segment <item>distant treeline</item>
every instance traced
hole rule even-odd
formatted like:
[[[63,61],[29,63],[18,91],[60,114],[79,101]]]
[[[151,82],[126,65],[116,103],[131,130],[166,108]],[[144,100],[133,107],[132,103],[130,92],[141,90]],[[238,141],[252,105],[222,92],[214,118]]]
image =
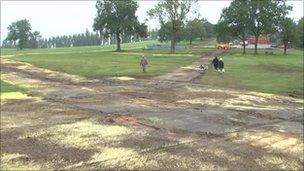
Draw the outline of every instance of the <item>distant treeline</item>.
[[[50,38],[43,38],[41,37],[39,32],[35,32],[31,35],[29,39],[26,43],[25,48],[50,48],[67,47],[88,46],[101,45],[116,44],[116,37],[114,36],[105,37],[101,36],[98,32],[89,32],[87,29],[85,33],[71,35],[55,36],[54,36]],[[121,38],[122,43],[127,43],[150,39],[149,40],[157,39],[157,35],[158,31],[159,30],[153,29],[152,30],[148,32],[148,38],[142,39],[138,37],[128,36],[130,35],[122,35]],[[8,40],[7,39],[2,42],[2,47],[13,48],[11,47],[16,47],[17,43],[16,41]]]

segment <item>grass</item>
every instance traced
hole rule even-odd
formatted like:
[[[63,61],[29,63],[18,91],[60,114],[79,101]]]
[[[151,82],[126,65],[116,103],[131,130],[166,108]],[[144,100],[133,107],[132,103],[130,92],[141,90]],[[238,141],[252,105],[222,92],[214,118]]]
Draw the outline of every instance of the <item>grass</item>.
[[[195,41],[190,48],[182,50],[177,50],[175,54],[170,54],[170,50],[142,50],[149,44],[155,44],[160,42],[154,41],[147,41],[122,44],[123,53],[114,52],[116,45],[95,46],[51,49],[36,49],[32,50],[28,49],[20,51],[9,49],[1,49],[2,58],[8,55],[17,55],[9,58],[16,60],[27,62],[36,66],[70,74],[78,75],[95,78],[110,76],[120,76],[143,77],[160,75],[180,67],[187,66],[197,59],[203,54],[214,50],[215,40],[208,40],[204,42]],[[201,82],[204,84],[248,90],[253,91],[278,94],[287,94],[292,93],[303,96],[303,51],[299,50],[288,51],[289,55],[283,55],[281,50],[274,50],[275,55],[265,55],[264,51],[260,49],[260,54],[253,56],[253,51],[248,49],[246,55],[242,55],[240,50],[231,50],[224,57],[226,73],[222,75],[218,75],[218,73],[210,70],[203,76]],[[142,73],[139,66],[139,61],[143,53],[148,57],[149,64],[147,69],[148,73]],[[186,45],[188,42],[179,43]]]
[[[1,87],[0,91],[2,95],[4,93],[15,92],[19,92],[23,93],[27,91],[25,88],[19,87],[5,82],[1,80]]]
[[[275,55],[265,55],[263,50],[257,55],[253,55],[251,51],[245,55],[236,50],[232,50],[231,52],[223,57],[225,63],[225,67],[226,73],[220,76],[218,73],[211,70],[202,77],[201,83],[212,85],[224,87],[238,88],[253,91],[278,94],[295,94],[303,96],[303,51],[295,50],[289,51],[289,55],[283,55],[281,51],[275,51]]]
[[[32,49],[16,50],[16,48],[1,48],[1,56],[12,55],[18,55],[27,54],[29,55],[41,53],[46,54],[51,53],[49,54],[56,53],[85,53],[91,51],[99,52],[108,51],[114,51],[116,48],[116,44],[111,44],[113,45],[96,46],[90,46],[72,47],[68,47],[56,48],[50,49],[52,48],[36,49]],[[152,40],[154,41],[146,41],[130,43],[121,44],[121,48],[124,50],[137,49],[143,48],[148,44],[158,43],[157,42],[157,41]]]
[[[10,57],[10,59],[31,63],[36,66],[66,73],[71,74],[97,78],[99,77],[110,76],[155,76],[183,66],[187,66],[200,57],[201,54],[209,51],[212,49],[203,49],[199,48],[195,49],[177,50],[175,54],[170,54],[168,50],[142,50],[147,44],[158,43],[154,41],[148,41],[146,42],[141,42],[125,44],[122,45],[123,52],[114,52],[115,48],[115,45],[106,46],[102,47],[98,46],[88,47],[63,48],[51,49],[41,49],[18,52],[18,56]],[[148,73],[142,73],[139,66],[139,61],[142,54],[147,55],[149,64],[147,68]],[[12,51],[4,51],[4,55],[11,55]]]

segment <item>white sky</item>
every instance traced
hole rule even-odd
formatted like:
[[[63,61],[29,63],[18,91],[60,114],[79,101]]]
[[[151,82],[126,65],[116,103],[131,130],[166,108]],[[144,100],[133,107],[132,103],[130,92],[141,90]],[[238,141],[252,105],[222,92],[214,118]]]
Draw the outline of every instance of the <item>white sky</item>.
[[[7,37],[7,28],[12,22],[23,19],[29,19],[33,31],[35,30],[40,31],[42,37],[46,38],[59,35],[71,35],[85,32],[86,28],[92,31],[92,27],[96,12],[95,5],[96,1],[0,1],[1,5],[1,42]],[[201,0],[196,8],[199,13],[210,22],[214,24],[217,23],[223,8],[228,7],[231,1],[209,0]],[[146,11],[154,7],[157,1],[140,0],[142,1],[138,1],[139,7],[136,14],[142,23],[147,18]],[[303,0],[291,1],[286,2],[293,6],[293,11],[288,15],[296,21],[303,17]],[[157,28],[159,25],[156,19],[152,20],[147,21],[149,28]]]

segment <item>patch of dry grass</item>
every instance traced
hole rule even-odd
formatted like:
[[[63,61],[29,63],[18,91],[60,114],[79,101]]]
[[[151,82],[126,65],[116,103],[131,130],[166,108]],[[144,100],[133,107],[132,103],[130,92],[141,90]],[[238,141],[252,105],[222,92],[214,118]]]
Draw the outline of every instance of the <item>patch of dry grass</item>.
[[[12,154],[6,153],[2,153],[1,156],[1,170],[44,170],[49,168],[49,167],[46,162],[44,165],[43,165],[36,163],[32,161],[23,161],[19,159],[23,158],[27,156],[23,154],[14,153]]]
[[[97,144],[102,143],[108,143],[125,139],[129,135],[143,135],[144,137],[145,132],[141,130],[137,130],[134,128],[124,126],[114,125],[108,125],[99,123],[89,120],[81,121],[69,124],[65,124],[56,126],[43,130],[39,132],[30,133],[30,135],[25,135],[28,136],[38,137],[42,136],[47,135],[50,141],[61,144],[68,147],[74,147],[82,149],[95,149]],[[19,138],[24,138],[23,136]]]

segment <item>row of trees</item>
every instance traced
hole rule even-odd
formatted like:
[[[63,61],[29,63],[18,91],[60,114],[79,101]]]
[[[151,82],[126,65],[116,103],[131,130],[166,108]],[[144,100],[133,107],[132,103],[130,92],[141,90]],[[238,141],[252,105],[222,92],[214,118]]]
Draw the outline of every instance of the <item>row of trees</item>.
[[[192,5],[197,2],[193,0],[167,0],[161,1],[151,10],[147,14],[152,18],[158,18],[161,26],[160,30],[152,30],[148,34],[146,23],[140,23],[135,15],[138,5],[137,1],[133,0],[98,0],[96,4],[97,14],[94,20],[93,29],[98,33],[89,33],[88,30],[85,34],[81,34],[70,36],[59,36],[46,39],[42,39],[39,32],[31,32],[31,27],[28,20],[21,20],[11,24],[8,28],[9,32],[7,39],[3,43],[3,45],[7,45],[18,46],[20,50],[26,47],[34,48],[59,47],[74,46],[97,45],[110,40],[111,43],[115,42],[118,45],[116,51],[121,51],[120,43],[129,42],[142,38],[146,38],[148,36],[153,39],[158,37],[160,41],[171,41],[171,52],[174,53],[176,43],[182,40],[189,40],[190,45],[195,38],[200,38],[201,40],[213,36],[213,25],[204,19],[197,19],[186,21],[187,15],[190,11]]]
[[[47,47],[54,46],[58,47],[71,46],[99,45],[105,42],[116,43],[117,47],[116,51],[121,51],[121,43],[143,38],[149,37],[153,39],[157,38],[161,41],[171,41],[171,52],[174,53],[176,43],[182,40],[188,40],[191,44],[194,39],[199,38],[201,39],[213,37],[215,30],[218,41],[228,41],[237,38],[241,40],[244,46],[246,38],[250,35],[254,35],[256,39],[255,50],[257,54],[257,43],[260,35],[275,35],[272,37],[279,37],[286,47],[289,42],[295,42],[296,37],[302,36],[298,41],[303,48],[303,20],[297,25],[289,18],[285,17],[292,8],[286,4],[285,0],[263,0],[234,0],[229,7],[224,9],[218,23],[214,26],[206,20],[197,18],[188,21],[190,11],[197,1],[195,0],[167,0],[159,1],[157,5],[146,13],[152,18],[157,18],[161,26],[159,30],[152,30],[148,33],[146,23],[140,23],[135,15],[138,5],[136,0],[98,0],[96,4],[97,14],[93,24],[94,34],[88,31],[84,34],[80,34],[71,36],[59,36],[48,39],[42,39],[38,31],[32,32],[28,20],[21,20],[13,23],[8,27],[9,33],[7,38],[5,44],[17,45],[21,49],[25,47]],[[298,30],[297,35],[296,35],[294,30]],[[245,54],[245,45],[243,51]]]
[[[185,40],[189,41],[189,44],[192,45],[192,41],[198,38],[202,41],[203,40],[209,38],[214,37],[214,26],[206,20],[204,19],[200,19],[196,18],[188,21],[187,20],[185,24],[181,23],[179,30],[176,34],[175,40],[174,38],[175,43],[181,41],[181,40]],[[159,31],[158,30],[159,41],[163,42],[164,41],[169,41],[173,38],[171,36],[172,30],[172,22],[168,22],[161,26],[161,27]],[[173,51],[171,52],[174,52],[174,48]]]
[[[160,41],[171,41],[171,52],[174,53],[176,43],[182,40],[189,40],[190,45],[195,38],[200,37],[201,39],[213,36],[213,25],[205,20],[196,19],[188,21],[186,21],[188,13],[190,12],[191,8],[196,2],[195,0],[165,0],[159,2],[154,8],[147,12],[151,18],[158,18],[161,26],[159,31],[152,30],[151,35],[152,38],[158,37]],[[99,32],[102,38],[107,38],[112,36],[116,37],[117,48],[116,51],[121,51],[121,47],[120,47],[122,35],[127,36],[146,38],[148,34],[147,31],[147,27],[144,23],[140,23],[135,15],[138,5],[135,0],[127,0],[123,1],[119,0],[98,0],[96,4],[97,14],[94,20],[93,29]]]
[[[292,7],[286,4],[285,0],[263,0],[265,1],[257,0],[234,0],[228,8],[223,9],[220,20],[215,27],[216,32],[218,41],[223,41],[227,42],[232,40],[236,38],[240,39],[243,43],[243,53],[245,53],[245,41],[249,35],[254,35],[256,40],[255,43],[255,55],[257,52],[257,48],[258,40],[261,35],[271,35],[276,34],[281,41],[284,45],[284,53],[286,54],[287,45],[291,42],[296,44],[298,35],[296,23],[292,19],[285,17],[292,8]],[[301,29],[303,31],[303,20],[302,22]]]
[[[100,39],[98,34],[96,33],[91,33],[87,30],[85,33],[81,34],[77,34],[70,36],[56,36],[46,39],[48,38],[42,38],[39,32],[37,31],[34,32],[29,34],[24,34],[24,30],[18,29],[14,30],[11,30],[9,33],[7,38],[2,42],[2,46],[5,47],[13,47],[17,46],[19,49],[28,48],[44,48],[63,47],[78,46],[95,45],[99,45],[100,43]],[[11,32],[18,32],[21,34],[17,34],[13,39],[10,35]],[[27,20],[20,20],[22,21],[17,21],[16,23],[25,21],[28,22]],[[30,24],[27,24],[29,27],[30,29]]]
[[[38,31],[31,32],[31,26],[28,20],[20,20],[12,23],[8,28],[9,32],[7,37],[2,43],[2,47],[18,47],[18,49],[29,48],[47,48],[79,46],[86,46],[97,45],[112,44],[117,43],[116,37],[114,35],[110,35],[107,37],[101,37],[98,32],[89,32],[87,29],[85,33],[79,34],[59,36],[55,36],[50,38],[43,38]],[[120,35],[121,41],[123,43],[128,43],[134,41],[140,41],[140,38],[131,35],[127,35],[123,34],[124,35]],[[150,39],[157,39],[158,35],[157,34],[158,30],[151,30],[148,34]]]

